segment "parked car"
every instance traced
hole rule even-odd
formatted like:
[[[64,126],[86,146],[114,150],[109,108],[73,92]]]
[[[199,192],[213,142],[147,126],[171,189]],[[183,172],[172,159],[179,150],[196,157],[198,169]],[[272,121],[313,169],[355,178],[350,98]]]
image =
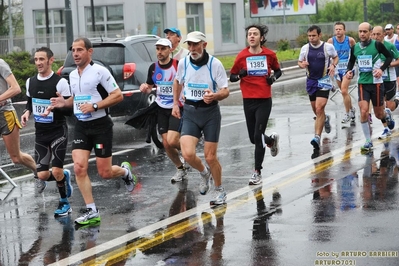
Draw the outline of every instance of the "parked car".
[[[94,62],[102,65],[110,70],[123,94],[124,98],[122,102],[110,108],[110,114],[112,117],[133,115],[135,111],[141,108],[146,107],[155,100],[155,93],[145,94],[140,92],[139,88],[142,83],[146,82],[148,69],[153,62],[157,61],[155,45],[159,37],[155,35],[136,35],[123,38],[100,38],[90,39],[93,46],[93,53],[92,58]],[[57,74],[69,80],[69,73],[76,68],[71,51],[69,51],[62,67],[57,72]]]

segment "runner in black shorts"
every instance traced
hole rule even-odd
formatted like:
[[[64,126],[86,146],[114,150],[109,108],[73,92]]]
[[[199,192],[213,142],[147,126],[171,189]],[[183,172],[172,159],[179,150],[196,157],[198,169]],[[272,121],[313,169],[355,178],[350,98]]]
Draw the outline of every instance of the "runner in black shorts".
[[[67,198],[72,195],[71,175],[69,170],[64,170],[63,167],[67,146],[68,132],[65,115],[72,115],[72,108],[55,108],[51,113],[46,116],[42,115],[50,104],[50,97],[56,97],[58,93],[66,99],[71,96],[69,85],[66,79],[60,77],[52,71],[52,64],[54,61],[53,53],[48,47],[43,47],[36,50],[34,57],[35,65],[38,70],[38,74],[28,79],[26,83],[26,94],[28,98],[25,111],[21,118],[22,125],[25,127],[31,114],[33,114],[35,125],[35,158],[38,178],[43,181],[56,181],[60,196],[59,206],[54,213],[55,216],[67,216],[72,210]],[[49,171],[51,162],[52,171]]]
[[[137,181],[135,176],[131,172],[131,166],[129,162],[122,162],[121,166],[116,165],[112,165],[112,151],[113,123],[111,119],[108,115],[108,108],[122,101],[123,95],[111,73],[104,67],[93,62],[91,58],[93,52],[93,48],[89,39],[85,38],[78,38],[72,44],[72,52],[77,68],[70,73],[69,78],[72,96],[66,100],[62,97],[51,98],[51,105],[48,110],[58,107],[73,107],[73,111],[78,121],[75,125],[73,142],[72,147],[72,156],[74,163],[74,170],[77,183],[86,205],[86,211],[74,221],[78,225],[91,225],[96,226],[101,221],[99,213],[94,201],[91,182],[87,172],[91,151],[94,147],[98,174],[103,178],[108,179],[122,177],[126,187],[129,192],[133,191]]]
[[[173,104],[173,93],[172,86],[177,70],[178,60],[170,58],[172,43],[167,39],[161,38],[155,43],[158,61],[154,63],[149,67],[147,79],[146,83],[141,84],[140,91],[144,93],[150,93],[155,85],[156,87],[156,99],[155,101],[158,106],[158,114],[157,118],[158,126],[158,131],[162,137],[163,145],[168,156],[177,168],[175,175],[171,178],[171,182],[179,182],[186,178],[187,174],[186,168],[179,155],[180,145],[180,132],[181,124],[179,119],[171,115]],[[181,100],[178,105],[182,106]]]

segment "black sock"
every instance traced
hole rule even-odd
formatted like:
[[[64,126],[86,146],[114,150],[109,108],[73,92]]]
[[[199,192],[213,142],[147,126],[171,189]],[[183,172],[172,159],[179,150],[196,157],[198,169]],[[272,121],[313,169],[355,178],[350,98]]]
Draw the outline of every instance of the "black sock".
[[[61,181],[57,181],[57,185],[59,192],[61,198],[65,198],[67,197],[66,193],[65,178],[65,176]]]

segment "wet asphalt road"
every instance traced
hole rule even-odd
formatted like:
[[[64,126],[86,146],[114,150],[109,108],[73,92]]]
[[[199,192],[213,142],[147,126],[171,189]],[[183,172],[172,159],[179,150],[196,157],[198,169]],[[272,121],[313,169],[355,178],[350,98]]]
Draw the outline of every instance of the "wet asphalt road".
[[[17,167],[4,167],[19,186],[13,189],[6,180],[0,179],[1,216],[0,221],[0,265],[136,265],[360,265],[399,265],[399,243],[397,230],[398,210],[398,174],[397,167],[399,143],[397,129],[388,141],[376,140],[383,127],[377,121],[372,124],[375,149],[373,154],[360,155],[360,147],[364,141],[359,123],[348,128],[341,128],[343,109],[341,96],[337,95],[328,102],[327,111],[332,117],[332,133],[322,135],[322,146],[319,156],[315,156],[310,141],[313,135],[313,116],[308,99],[304,92],[304,79],[293,79],[275,84],[272,115],[266,133],[278,132],[280,136],[280,152],[277,157],[271,157],[268,148],[263,165],[263,185],[249,187],[247,183],[253,168],[253,148],[248,139],[239,92],[234,92],[221,105],[223,117],[218,155],[223,168],[223,182],[228,194],[227,205],[212,209],[208,206],[211,195],[201,196],[198,191],[199,175],[195,170],[190,172],[188,182],[172,185],[169,181],[175,170],[166,155],[152,144],[145,143],[145,133],[124,125],[122,119],[115,119],[114,164],[130,161],[140,182],[132,194],[126,191],[121,180],[101,180],[97,175],[94,161],[90,161],[89,174],[93,183],[94,196],[102,217],[101,226],[75,230],[73,221],[85,205],[74,181],[75,192],[70,200],[73,211],[69,217],[54,219],[53,213],[59,201],[55,184],[50,183],[43,194],[35,193],[32,175]],[[21,141],[23,149],[31,153],[33,137],[30,129],[23,129]],[[66,168],[73,170],[69,148]],[[1,157],[5,157],[4,146],[1,146]],[[202,156],[202,146],[198,145],[198,151]]]

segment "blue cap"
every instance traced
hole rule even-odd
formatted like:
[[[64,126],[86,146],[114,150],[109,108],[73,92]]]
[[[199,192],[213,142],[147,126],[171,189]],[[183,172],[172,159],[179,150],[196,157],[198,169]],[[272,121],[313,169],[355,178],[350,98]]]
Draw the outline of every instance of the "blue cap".
[[[181,33],[180,30],[174,27],[170,27],[172,28],[166,28],[164,31],[165,34],[169,32],[170,31],[177,34],[178,37],[181,37]]]

